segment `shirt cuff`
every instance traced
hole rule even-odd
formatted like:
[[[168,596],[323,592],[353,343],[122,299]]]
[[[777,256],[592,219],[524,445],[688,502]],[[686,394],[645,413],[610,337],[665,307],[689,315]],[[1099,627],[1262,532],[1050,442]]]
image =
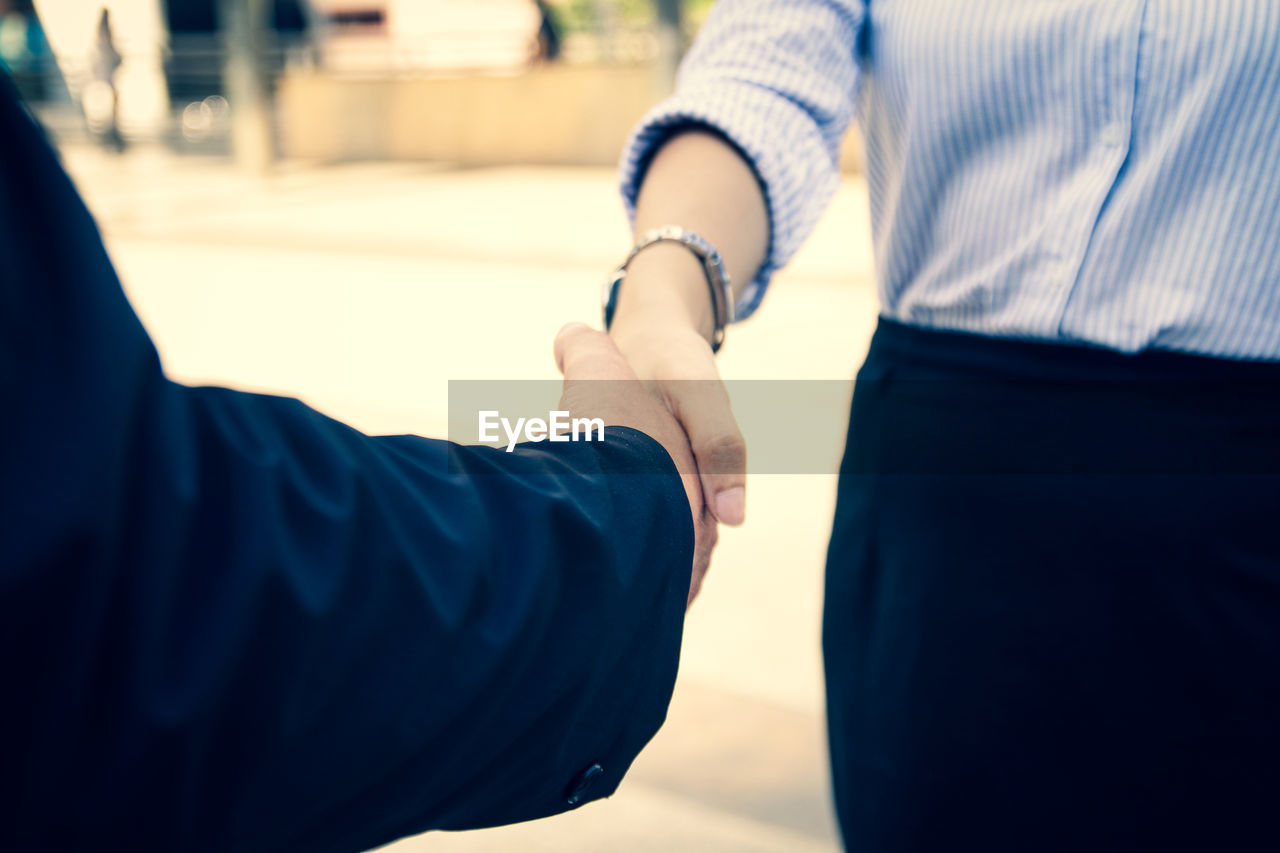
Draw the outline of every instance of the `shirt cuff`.
[[[744,286],[734,283],[736,292],[735,318],[738,322],[750,316],[760,304],[772,275],[790,260],[814,226],[839,183],[838,148],[830,147],[809,113],[785,96],[753,84],[730,80],[716,80],[713,85],[684,88],[652,109],[634,130],[623,152],[620,167],[621,190],[628,217],[634,220],[636,200],[644,174],[654,154],[676,129],[690,125],[705,125],[717,131],[735,145],[753,167],[762,186],[769,215],[770,243],[766,258],[755,278]]]

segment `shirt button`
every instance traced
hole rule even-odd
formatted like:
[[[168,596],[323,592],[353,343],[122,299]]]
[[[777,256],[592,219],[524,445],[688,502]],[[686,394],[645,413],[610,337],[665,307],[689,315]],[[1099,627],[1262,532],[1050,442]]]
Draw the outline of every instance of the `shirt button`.
[[[566,797],[567,805],[576,806],[582,803],[588,791],[604,773],[604,768],[599,764],[593,764],[578,775],[568,789]]]
[[[1105,126],[1101,129],[1100,135],[1100,139],[1103,144],[1107,146],[1118,146],[1123,142],[1125,133],[1123,126],[1117,123],[1113,123]]]

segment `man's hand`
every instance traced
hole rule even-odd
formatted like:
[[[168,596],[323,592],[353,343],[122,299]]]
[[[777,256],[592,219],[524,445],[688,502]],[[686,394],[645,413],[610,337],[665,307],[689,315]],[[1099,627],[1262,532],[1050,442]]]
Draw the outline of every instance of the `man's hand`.
[[[681,475],[691,511],[695,536],[695,545],[688,601],[691,605],[699,590],[717,539],[716,520],[706,508],[697,466],[685,432],[665,406],[647,391],[609,336],[576,322],[563,327],[555,341],[556,362],[564,377],[563,392],[559,407],[576,415],[602,418],[606,425],[627,426],[643,432],[659,442],[667,450]]]

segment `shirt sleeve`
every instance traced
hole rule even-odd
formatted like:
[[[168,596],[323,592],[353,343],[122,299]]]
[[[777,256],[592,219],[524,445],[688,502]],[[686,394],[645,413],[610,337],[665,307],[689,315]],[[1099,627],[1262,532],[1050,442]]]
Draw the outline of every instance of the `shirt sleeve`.
[[[0,711],[0,849],[270,850],[343,851],[368,849],[418,831],[511,823],[557,813],[610,793],[664,718],[675,679],[693,549],[692,519],[679,476],[662,446],[634,429],[608,428],[604,441],[525,445],[510,453],[411,436],[370,437],[288,398],[181,385],[164,378],[152,344],[125,299],[92,221],[43,139],[0,80],[0,128],[9,147],[0,175],[0,669],[6,693]]]
[[[656,106],[635,129],[622,155],[620,180],[624,202],[632,218],[643,175],[654,153],[674,129],[692,124],[708,125],[726,137],[752,164],[764,190],[770,218],[770,244],[766,259],[755,279],[738,290],[736,317],[743,320],[756,309],[773,274],[788,262],[811,232],[838,185],[840,143],[854,113],[859,77],[857,58],[859,38],[867,19],[866,0],[720,0],[714,6],[680,69],[676,93]]]

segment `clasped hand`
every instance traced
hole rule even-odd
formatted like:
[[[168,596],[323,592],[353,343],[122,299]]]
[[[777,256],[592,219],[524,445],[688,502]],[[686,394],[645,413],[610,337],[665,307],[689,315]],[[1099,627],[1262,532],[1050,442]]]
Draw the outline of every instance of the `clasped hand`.
[[[692,515],[695,543],[688,604],[697,596],[718,537],[717,523],[741,524],[745,506],[745,445],[730,412],[727,394],[720,381],[709,346],[698,334],[674,329],[664,334],[664,340],[649,340],[635,349],[637,355],[628,360],[610,336],[576,323],[564,327],[555,340],[555,356],[565,382],[559,407],[573,413],[602,418],[606,424],[632,427],[649,435],[666,449],[680,473]]]

